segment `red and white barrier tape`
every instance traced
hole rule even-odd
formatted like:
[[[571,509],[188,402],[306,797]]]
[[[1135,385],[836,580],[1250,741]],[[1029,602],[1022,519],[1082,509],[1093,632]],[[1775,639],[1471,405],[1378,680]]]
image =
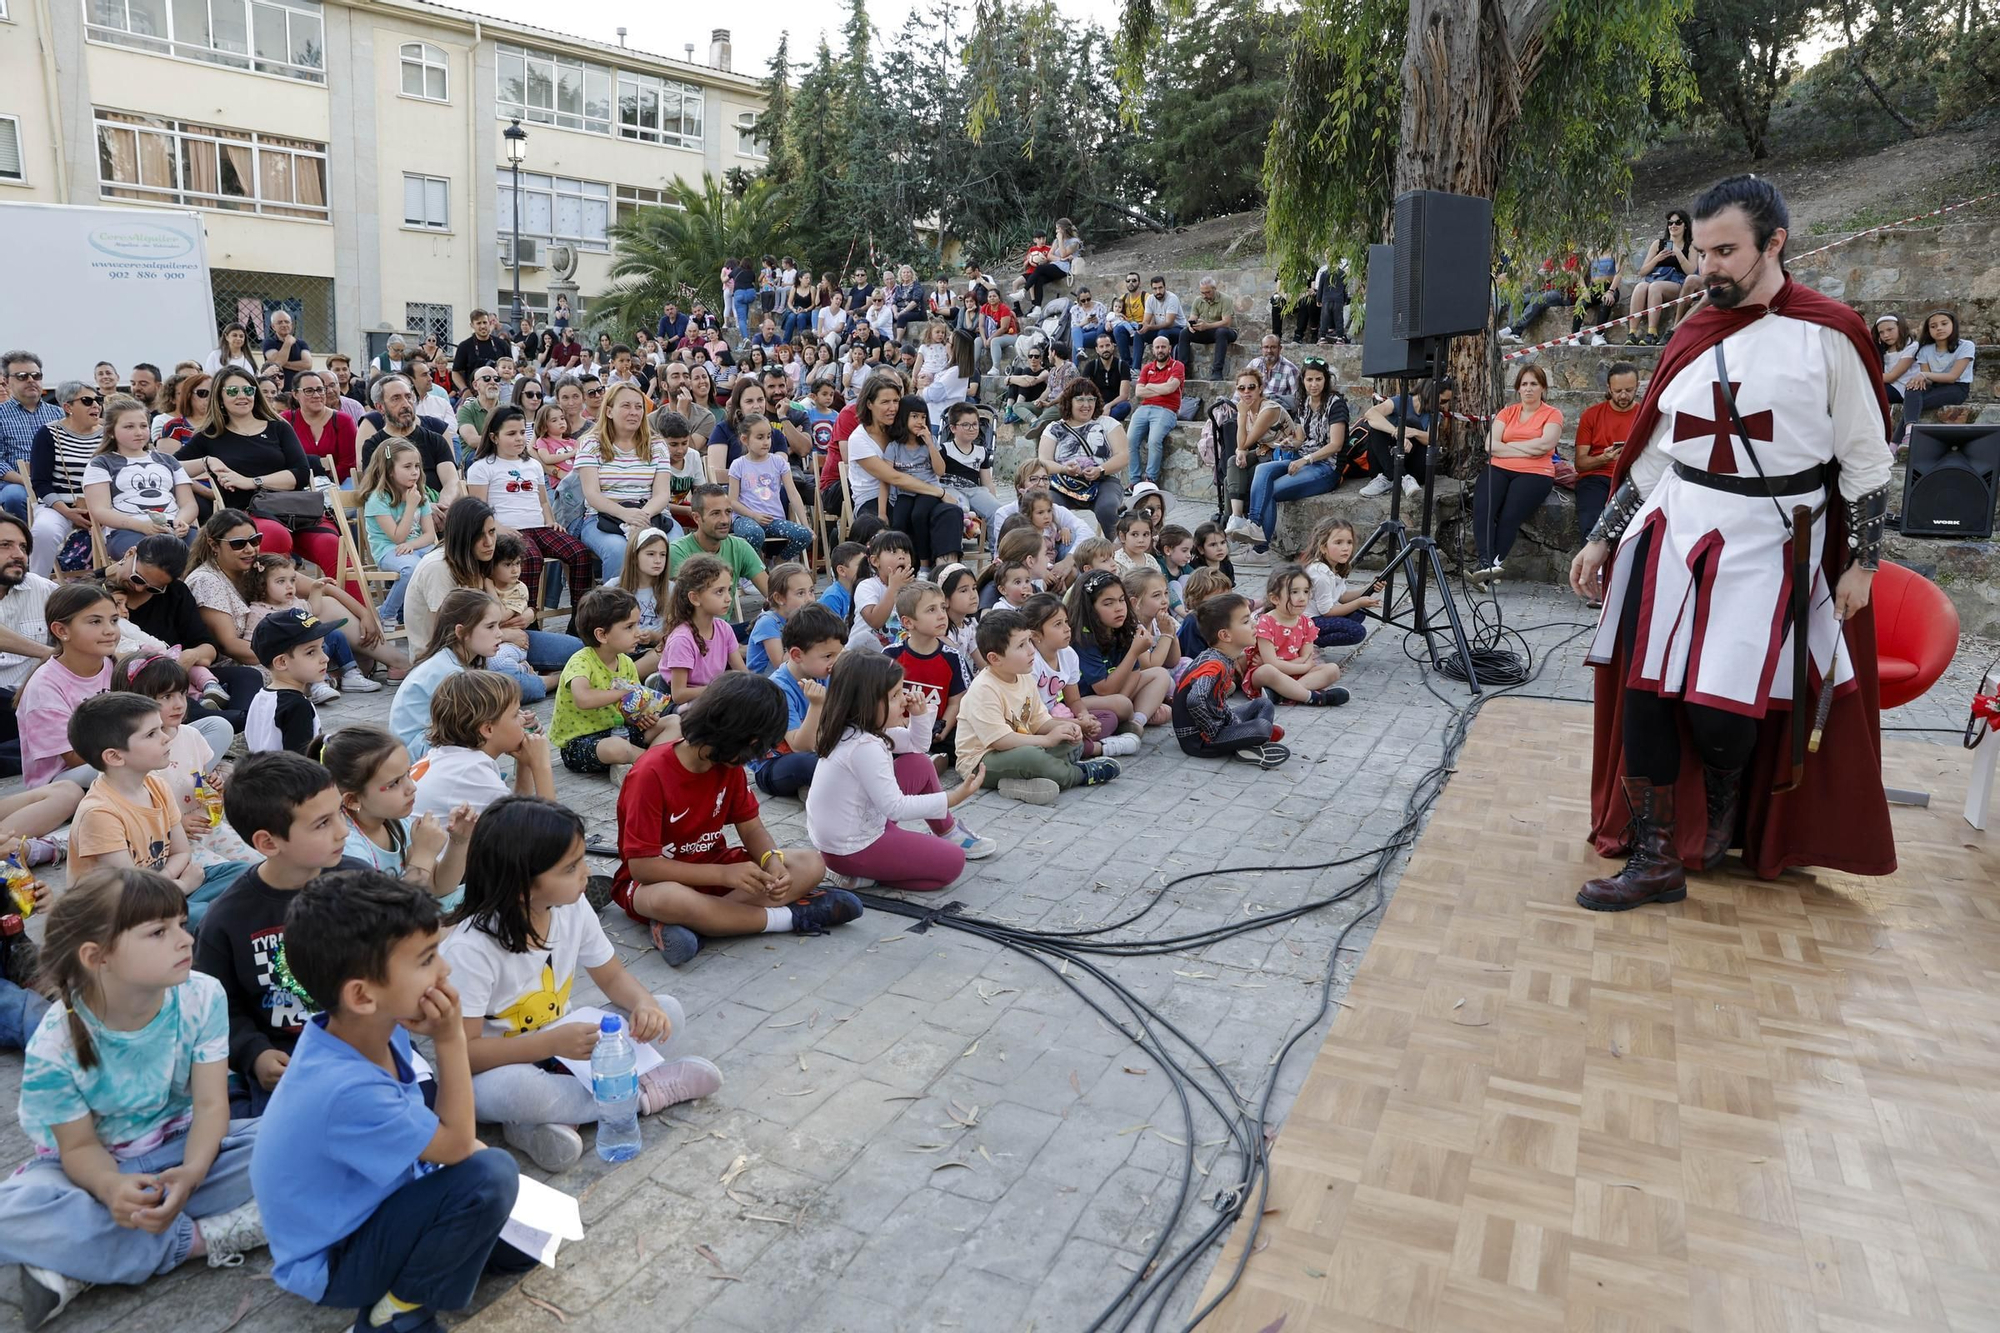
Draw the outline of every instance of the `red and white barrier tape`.
[[[1657,311],[1669,310],[1697,298],[1702,293],[1697,290],[1652,307],[1594,326],[1582,329],[1570,335],[1513,350],[1502,357],[1503,362],[1514,361],[1541,351],[1568,344],[1597,333],[1612,329]],[[1791,258],[1788,262],[1796,263],[1873,234],[1898,228],[1931,218],[1938,217],[2000,196],[2000,191],[1994,191],[1956,203],[1857,232]]]

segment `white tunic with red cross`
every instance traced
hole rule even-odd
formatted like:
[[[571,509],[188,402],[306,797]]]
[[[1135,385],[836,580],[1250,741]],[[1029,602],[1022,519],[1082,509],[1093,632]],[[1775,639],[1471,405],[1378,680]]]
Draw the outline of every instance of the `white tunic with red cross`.
[[[1626,686],[1754,717],[1791,704],[1793,643],[1788,613],[1792,582],[1788,522],[1797,504],[1819,512],[1812,526],[1809,677],[1815,689],[1830,668],[1837,687],[1852,680],[1851,652],[1833,653],[1842,630],[1820,564],[1826,505],[1866,494],[1887,483],[1891,464],[1872,382],[1876,374],[1842,333],[1821,325],[1769,313],[1723,340],[1732,392],[1755,454],[1754,464],[1731,419],[1711,347],[1683,368],[1659,395],[1659,424],[1629,473],[1646,502],[1626,530],[1608,570],[1604,608],[1589,660],[1608,663],[1620,633],[1630,586],[1639,583]],[[1739,496],[1679,477],[1672,464],[1751,481],[1806,472],[1837,459],[1841,464],[1838,496],[1819,488],[1773,499],[1765,491]]]

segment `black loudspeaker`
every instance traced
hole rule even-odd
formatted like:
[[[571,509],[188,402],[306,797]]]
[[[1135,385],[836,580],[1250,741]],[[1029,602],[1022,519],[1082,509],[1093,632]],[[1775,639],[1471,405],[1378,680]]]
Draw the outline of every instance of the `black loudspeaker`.
[[[1995,523],[1996,494],[2000,494],[2000,425],[1917,424],[1911,432],[1902,507],[1901,531],[1906,535],[1986,539],[1993,535]]]
[[[1395,292],[1396,246],[1376,244],[1369,247],[1363,342],[1362,375],[1369,378],[1426,378],[1429,372],[1427,359],[1421,346],[1393,335],[1391,309]]]
[[[1393,220],[1395,241],[1393,337],[1414,341],[1484,332],[1491,314],[1493,205],[1488,199],[1436,191],[1410,191],[1394,200]]]

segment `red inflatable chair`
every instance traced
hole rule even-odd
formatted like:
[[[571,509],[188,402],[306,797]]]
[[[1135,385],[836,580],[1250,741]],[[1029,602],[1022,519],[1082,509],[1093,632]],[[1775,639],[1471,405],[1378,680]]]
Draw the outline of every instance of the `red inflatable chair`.
[[[1884,712],[1919,699],[1941,676],[1953,659],[1958,643],[1960,621],[1954,605],[1936,584],[1907,568],[1886,561],[1880,565],[1871,587],[1877,642],[1880,706]],[[1890,801],[1927,807],[1930,794],[1889,788]]]

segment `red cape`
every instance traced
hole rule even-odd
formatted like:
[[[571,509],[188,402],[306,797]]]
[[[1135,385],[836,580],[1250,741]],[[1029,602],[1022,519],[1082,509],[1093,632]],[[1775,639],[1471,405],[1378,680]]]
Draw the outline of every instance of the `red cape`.
[[[1814,866],[1873,876],[1892,874],[1896,866],[1892,832],[1882,786],[1876,641],[1871,607],[1847,622],[1845,638],[1857,686],[1835,698],[1820,751],[1807,757],[1800,787],[1781,795],[1771,792],[1791,746],[1789,708],[1775,702],[1759,724],[1757,748],[1743,778],[1741,844],[1745,863],[1760,877],[1770,879],[1792,866]],[[1622,708],[1626,665],[1621,644],[1596,672],[1592,789],[1592,841],[1599,854],[1616,857],[1627,853],[1629,813],[1623,794]],[[1659,418],[1658,398],[1670,379],[1725,337],[1767,313],[1762,305],[1724,310],[1709,305],[1681,323],[1662,355],[1613,476],[1620,482],[1651,438]],[[1772,312],[1833,328],[1846,335],[1865,365],[1874,367],[1877,355],[1868,329],[1857,312],[1788,278],[1768,308]],[[1676,788],[1678,853],[1690,865],[1699,863],[1706,822],[1703,773],[1682,721],[1683,764]],[[1828,508],[1822,572],[1831,588],[1846,565],[1845,507],[1834,494]],[[1872,376],[1887,442],[1889,407],[1878,376]]]

